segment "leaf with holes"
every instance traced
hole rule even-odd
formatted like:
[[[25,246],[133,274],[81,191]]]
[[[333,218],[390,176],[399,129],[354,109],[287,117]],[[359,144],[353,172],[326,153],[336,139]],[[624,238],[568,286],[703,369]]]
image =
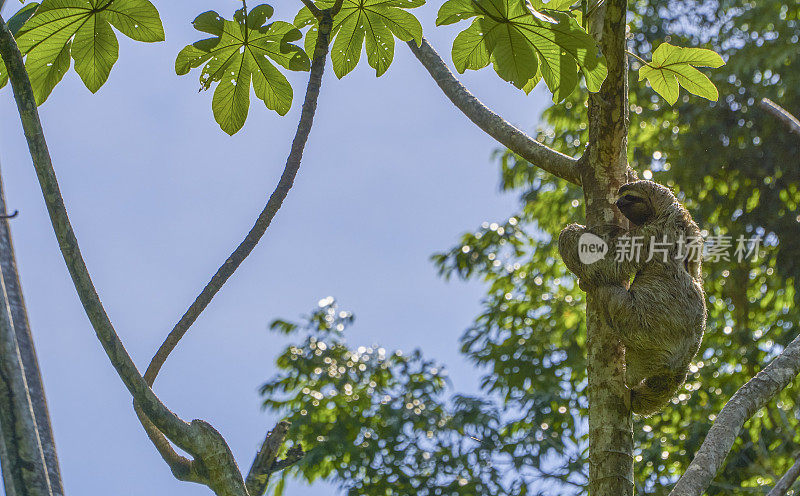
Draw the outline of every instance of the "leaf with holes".
[[[157,9],[147,0],[44,0],[40,5],[31,4],[23,9],[23,17],[32,14],[29,19],[23,20],[16,37],[21,51],[26,57],[26,66],[38,105],[44,102],[69,68],[71,57],[75,62],[75,69],[89,90],[95,93],[106,82],[113,66],[118,58],[118,42],[112,27],[134,40],[146,42],[164,41],[163,27]]]
[[[341,10],[335,17],[331,35],[332,40],[331,59],[334,71],[338,78],[342,78],[356,67],[360,59],[362,48],[366,47],[368,65],[374,68],[378,77],[384,74],[393,60],[395,45],[394,37],[406,42],[413,40],[420,44],[422,39],[422,27],[418,20],[406,10],[424,5],[425,0],[344,0]],[[305,46],[307,54],[312,55],[318,34],[318,21],[305,6],[297,15],[294,22],[298,28],[312,26],[305,36]],[[317,0],[316,5],[321,9],[331,8],[335,2],[331,0]]]
[[[551,91],[555,102],[561,101],[571,94],[579,82],[578,70],[584,74],[587,88],[593,92],[598,91],[607,74],[604,59],[599,54],[594,40],[581,28],[573,17],[559,9],[567,9],[567,2],[552,0],[547,3],[536,1],[532,4],[522,0],[448,0],[440,8],[437,19],[437,26],[451,24],[474,17],[472,24],[458,35],[453,43],[452,56],[456,68],[461,74],[468,69],[477,70],[487,66],[490,62],[499,76],[527,93],[543,78]],[[545,13],[537,11],[534,6],[544,6]]]
[[[721,56],[714,51],[706,49],[677,47],[663,42],[653,53],[652,61],[639,69],[639,81],[647,79],[651,87],[672,106],[678,101],[680,87],[685,88],[688,92],[712,101],[718,100],[719,95],[716,87],[706,75],[699,71],[696,67],[703,67],[718,68],[725,64]]]
[[[244,8],[235,12],[233,21],[224,19],[214,11],[205,12],[197,17],[193,24],[197,30],[214,36],[186,46],[178,55],[175,64],[177,75],[185,75],[193,68],[203,67],[200,78],[202,90],[209,89],[214,83],[218,83],[212,101],[212,107],[216,121],[225,132],[232,135],[241,129],[247,117],[249,109],[251,83],[257,97],[263,101],[267,107],[284,116],[291,107],[293,96],[292,88],[285,76],[275,67],[274,62],[287,69],[297,71],[309,71],[310,61],[303,49],[292,43],[302,37],[300,31],[287,22],[278,21],[266,23],[273,13],[272,7],[263,3],[245,14]]]

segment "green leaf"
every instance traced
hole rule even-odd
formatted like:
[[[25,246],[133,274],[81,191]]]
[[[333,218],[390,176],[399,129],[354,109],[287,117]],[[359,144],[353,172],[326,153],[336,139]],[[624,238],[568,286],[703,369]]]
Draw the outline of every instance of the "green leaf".
[[[135,41],[154,42],[164,41],[165,37],[164,31],[157,9],[147,0],[114,0],[113,3],[109,3],[105,13],[110,23],[119,31]]]
[[[265,4],[254,8],[245,16],[241,8],[234,16],[238,21],[226,20],[212,10],[199,15],[193,23],[194,28],[216,36],[204,39],[187,46],[179,52],[174,65],[177,75],[185,75],[193,68],[203,67],[200,75],[201,89],[209,89],[213,84],[218,83],[212,101],[212,109],[216,120],[225,133],[232,135],[239,131],[245,123],[249,111],[251,82],[257,97],[263,101],[267,107],[284,116],[291,107],[293,96],[291,85],[274,63],[293,71],[309,71],[311,62],[303,49],[292,43],[303,37],[299,30],[289,23],[278,21],[266,23],[273,12],[273,8]]]
[[[539,0],[529,0],[533,8],[540,10],[544,10],[569,11],[571,6],[577,2],[574,0],[551,0],[547,1]]]
[[[37,2],[33,2],[24,6],[8,20],[7,24],[12,34],[16,35],[27,20],[33,15],[40,4]]]
[[[482,26],[482,19],[475,19],[470,27],[458,34],[453,44],[452,51],[452,58],[456,68],[459,73],[463,73],[468,69],[476,70],[487,66],[491,59],[491,51],[487,43],[484,42],[484,29]]]
[[[393,60],[395,45],[394,37],[404,41],[415,41],[420,45],[422,38],[422,27],[417,18],[405,10],[424,5],[425,0],[344,0],[341,11],[335,16],[331,36],[332,41],[331,58],[334,71],[338,78],[342,78],[354,69],[359,62],[362,50],[366,47],[368,64],[375,69],[377,77],[384,74]],[[305,6],[295,17],[294,24],[297,28],[311,26],[305,37],[305,49],[308,54],[312,56],[318,33],[318,21]],[[316,5],[321,9],[330,8],[334,3],[330,0],[317,0]]]
[[[670,105],[674,105],[678,99],[680,86],[695,95],[714,101],[718,99],[718,90],[708,77],[694,67],[705,67],[718,68],[725,64],[721,56],[714,51],[706,49],[677,47],[663,42],[653,53],[653,61],[639,68],[639,81],[647,79],[654,91],[664,98]]]
[[[554,102],[562,101],[573,92],[579,80],[578,70],[584,74],[587,88],[591,91],[598,91],[607,74],[604,59],[599,55],[595,42],[569,14],[555,10],[569,7],[567,2],[553,0],[545,5],[537,1],[536,6],[544,5],[549,10],[547,15],[541,13],[523,0],[447,0],[440,9],[437,24],[448,24],[472,17],[478,18],[454,40],[452,51],[453,60],[457,70],[462,73],[467,69],[477,70],[486,66],[490,60],[498,75],[528,93],[533,89],[531,85],[543,78],[553,95]]]
[[[162,41],[165,37],[157,9],[147,0],[45,0],[36,8],[34,3],[24,8],[10,20],[18,31],[16,37],[20,49],[26,57],[26,68],[30,76],[37,103],[42,105],[69,68],[70,57],[74,58],[76,71],[90,91],[95,92],[106,82],[111,71],[118,58],[118,42],[111,25],[124,34],[138,41],[151,42]]]
[[[436,26],[448,25],[476,16],[482,15],[482,11],[477,8],[477,3],[472,0],[447,0],[440,8],[437,15]]]
[[[75,69],[88,89],[94,93],[106,82],[110,74],[111,69],[118,58],[118,52],[119,48],[116,36],[108,22],[98,16],[90,16],[76,32],[72,46],[72,56],[75,61]]]
[[[236,51],[223,69],[225,73],[219,82],[213,96],[212,109],[216,120],[224,131],[230,135],[234,134],[242,128],[247,117],[250,100],[250,84],[251,74],[248,65],[249,58],[242,53]]]

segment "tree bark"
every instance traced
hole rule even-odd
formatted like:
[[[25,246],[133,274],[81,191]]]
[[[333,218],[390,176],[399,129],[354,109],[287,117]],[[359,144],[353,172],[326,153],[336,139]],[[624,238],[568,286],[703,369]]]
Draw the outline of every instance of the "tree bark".
[[[3,465],[3,476],[6,487],[12,487],[12,494],[19,496],[52,496],[45,463],[23,369],[9,307],[5,294],[5,288],[0,278],[0,429],[2,433],[3,448],[2,452],[5,458]]]
[[[15,332],[19,354],[26,381],[42,451],[46,463],[48,478],[53,496],[60,496],[64,494],[56,448],[42,379],[21,287],[10,229],[9,220],[3,219],[0,223],[0,265],[13,327]],[[0,176],[0,214],[4,214],[7,210],[2,180]]]
[[[614,205],[618,189],[629,180],[627,162],[628,103],[627,64],[625,52],[627,0],[607,0],[601,33],[590,33],[598,39],[608,67],[608,75],[599,92],[589,96],[589,144],[581,161],[582,183],[586,205],[586,219],[588,227],[606,224],[627,225]],[[592,294],[587,294],[588,365],[589,443],[589,493],[593,496],[633,496],[633,440],[629,393],[624,383],[624,348],[602,317],[600,303]]]

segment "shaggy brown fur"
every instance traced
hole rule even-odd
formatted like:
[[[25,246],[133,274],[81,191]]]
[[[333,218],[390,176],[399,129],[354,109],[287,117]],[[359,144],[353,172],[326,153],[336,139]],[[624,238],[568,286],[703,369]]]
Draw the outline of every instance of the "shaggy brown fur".
[[[654,182],[642,180],[624,185],[620,190],[620,199],[617,203],[624,215],[636,225],[629,232],[617,226],[590,230],[579,224],[568,225],[559,235],[559,251],[567,267],[580,278],[580,287],[606,303],[606,319],[626,348],[626,384],[631,388],[631,406],[635,413],[647,416],[657,412],[670,400],[686,378],[689,365],[699,348],[705,328],[706,310],[699,254],[688,258],[686,246],[680,242],[700,237],[700,231],[689,214],[669,189]],[[604,238],[610,250],[603,259],[591,264],[584,264],[579,260],[578,239],[587,231]],[[639,259],[617,261],[618,241],[623,236],[642,237]],[[651,259],[651,239],[658,243]],[[667,252],[666,262],[659,248]],[[625,286],[634,277],[628,290]]]

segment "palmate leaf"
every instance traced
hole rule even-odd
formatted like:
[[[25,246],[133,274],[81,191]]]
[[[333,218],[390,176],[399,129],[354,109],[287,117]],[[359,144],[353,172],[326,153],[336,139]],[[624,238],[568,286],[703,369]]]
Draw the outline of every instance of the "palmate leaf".
[[[342,78],[354,69],[359,62],[363,47],[366,47],[367,59],[370,66],[374,68],[378,77],[384,74],[393,60],[395,45],[395,37],[403,41],[415,41],[420,45],[422,38],[422,27],[417,18],[404,10],[418,7],[425,4],[425,0],[344,0],[341,11],[335,16],[331,37],[333,44],[331,51],[331,58],[334,71],[338,78]],[[305,6],[297,15],[294,22],[298,28],[311,26],[305,37],[305,49],[309,55],[313,54],[318,32],[318,21]],[[316,4],[320,9],[330,8],[335,3],[331,0],[316,0]]]
[[[285,76],[275,67],[274,62],[289,70],[306,71],[310,70],[310,60],[302,48],[292,43],[303,36],[292,24],[280,21],[265,23],[274,14],[271,6],[264,4],[256,7],[246,14],[242,8],[235,13],[233,21],[224,19],[213,10],[199,15],[192,24],[198,30],[214,36],[201,40],[185,47],[177,56],[175,68],[178,75],[186,75],[192,68],[203,67],[200,78],[202,89],[209,89],[214,83],[218,83],[212,101],[212,107],[216,121],[225,132],[232,135],[239,131],[245,123],[249,109],[251,83],[257,97],[265,102],[265,106],[284,116],[291,107],[293,96],[292,88]]]
[[[594,92],[599,89],[607,74],[604,60],[599,54],[594,40],[581,28],[573,17],[559,10],[568,8],[569,2],[555,0],[545,3],[537,1],[527,5],[525,0],[449,0],[440,7],[436,25],[446,25],[475,17],[471,25],[457,36],[453,43],[452,56],[456,69],[461,73],[468,69],[477,70],[487,66],[491,62],[498,76],[529,93],[542,77],[553,94],[553,101],[558,102],[570,95],[579,81],[578,69],[584,74],[587,88]],[[544,13],[534,9],[543,5]]]
[[[40,5],[33,3],[26,6],[8,22],[12,32],[16,29],[16,39],[21,51],[26,57],[26,66],[38,105],[44,103],[54,88],[70,67],[70,59],[75,59],[75,69],[89,90],[95,93],[107,80],[111,70],[118,57],[118,42],[112,26],[125,35],[137,41],[155,42],[164,40],[163,26],[156,8],[147,0],[44,0]],[[4,78],[0,76],[0,84]]]
[[[639,70],[639,80],[647,79],[651,87],[671,105],[676,104],[679,94],[679,88],[682,87],[693,94],[715,102],[719,98],[718,90],[708,77],[694,67],[706,67],[717,68],[725,64],[721,56],[714,51],[706,49],[677,47],[663,42],[653,53],[652,62],[642,66]]]

